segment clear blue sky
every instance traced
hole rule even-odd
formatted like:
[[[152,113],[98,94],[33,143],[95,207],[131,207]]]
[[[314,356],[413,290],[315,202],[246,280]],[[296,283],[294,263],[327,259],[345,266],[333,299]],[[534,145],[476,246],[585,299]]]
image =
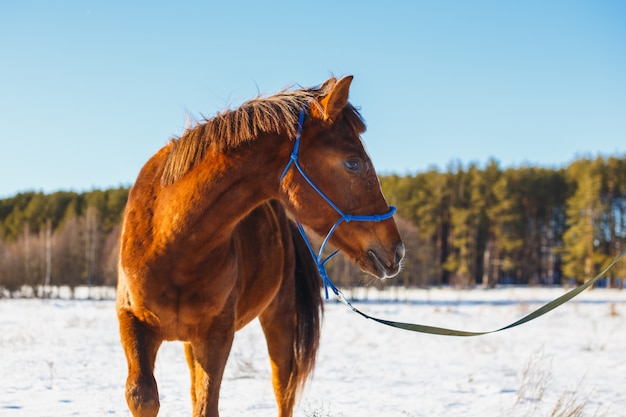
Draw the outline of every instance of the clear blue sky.
[[[364,138],[379,173],[416,173],[435,167],[444,170],[453,161],[484,164],[492,157],[504,167],[526,165],[561,167],[581,155],[626,155],[626,1],[361,1],[177,1],[173,2],[97,1],[2,1],[0,5],[0,198],[27,190],[85,190],[131,184],[144,162],[172,136],[182,133],[187,113],[197,118],[237,105],[259,93],[269,94],[293,83],[309,87],[323,82],[328,76],[354,74],[350,101],[360,108],[369,126]]]

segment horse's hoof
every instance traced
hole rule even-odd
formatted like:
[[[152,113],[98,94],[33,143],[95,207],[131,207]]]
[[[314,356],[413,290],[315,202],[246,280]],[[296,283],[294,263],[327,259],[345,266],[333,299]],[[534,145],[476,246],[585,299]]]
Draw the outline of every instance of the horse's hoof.
[[[159,398],[156,384],[153,380],[152,383],[132,383],[129,381],[126,388],[126,397],[128,405],[134,417],[156,417],[160,407]]]

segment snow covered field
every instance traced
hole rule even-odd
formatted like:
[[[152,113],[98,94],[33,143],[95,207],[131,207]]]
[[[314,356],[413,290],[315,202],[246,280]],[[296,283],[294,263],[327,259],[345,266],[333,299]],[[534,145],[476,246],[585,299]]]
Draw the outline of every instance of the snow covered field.
[[[315,373],[300,399],[295,415],[309,417],[370,416],[549,416],[553,415],[626,416],[626,291],[596,289],[585,292],[568,304],[528,324],[504,332],[473,338],[460,338],[415,334],[381,325],[357,315],[342,304],[327,302],[320,353]],[[127,367],[119,342],[113,301],[70,300],[0,300],[0,416],[130,416],[123,395]],[[370,301],[354,304],[363,311],[377,317],[475,331],[498,329],[563,293],[563,289],[507,288],[492,290],[457,291],[448,289],[421,290],[404,293],[369,291]],[[255,322],[237,334],[222,386],[221,416],[263,417],[276,415],[266,349],[259,325]],[[161,397],[161,416],[190,416],[189,379],[181,343],[165,343],[157,357],[156,375]],[[583,414],[558,414],[559,403],[562,411],[584,407]]]

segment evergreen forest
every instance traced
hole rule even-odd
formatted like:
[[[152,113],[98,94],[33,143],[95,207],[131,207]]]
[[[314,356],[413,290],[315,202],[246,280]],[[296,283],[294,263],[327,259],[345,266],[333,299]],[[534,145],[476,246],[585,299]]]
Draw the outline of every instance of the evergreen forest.
[[[407,248],[403,272],[384,284],[411,287],[423,287],[447,285],[463,288],[478,286],[491,287],[502,284],[545,285],[570,285],[593,277],[626,247],[626,157],[578,158],[562,169],[527,166],[503,169],[493,160],[484,165],[451,163],[444,172],[436,169],[409,175],[383,175],[380,179],[383,190],[390,204],[398,207],[396,218]],[[45,296],[45,289],[54,286],[115,286],[120,226],[129,189],[120,187],[103,191],[42,193],[28,191],[0,201],[0,298],[30,287],[34,295]],[[361,285],[381,285],[378,281],[362,273],[341,254],[328,263],[329,275],[338,286],[345,288]],[[626,278],[626,262],[622,261],[611,270],[603,285],[621,288]]]

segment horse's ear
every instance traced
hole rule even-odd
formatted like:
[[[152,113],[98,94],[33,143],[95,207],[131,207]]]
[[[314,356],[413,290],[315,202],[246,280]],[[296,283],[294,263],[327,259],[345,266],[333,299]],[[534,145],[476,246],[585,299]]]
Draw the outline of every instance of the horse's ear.
[[[336,83],[337,79],[333,76],[327,80],[319,87],[320,95],[326,95]]]
[[[332,121],[342,110],[348,103],[349,89],[354,76],[345,76],[332,85],[330,90],[319,102],[320,105],[323,111],[323,119]],[[328,80],[323,86],[325,86],[332,80]]]

